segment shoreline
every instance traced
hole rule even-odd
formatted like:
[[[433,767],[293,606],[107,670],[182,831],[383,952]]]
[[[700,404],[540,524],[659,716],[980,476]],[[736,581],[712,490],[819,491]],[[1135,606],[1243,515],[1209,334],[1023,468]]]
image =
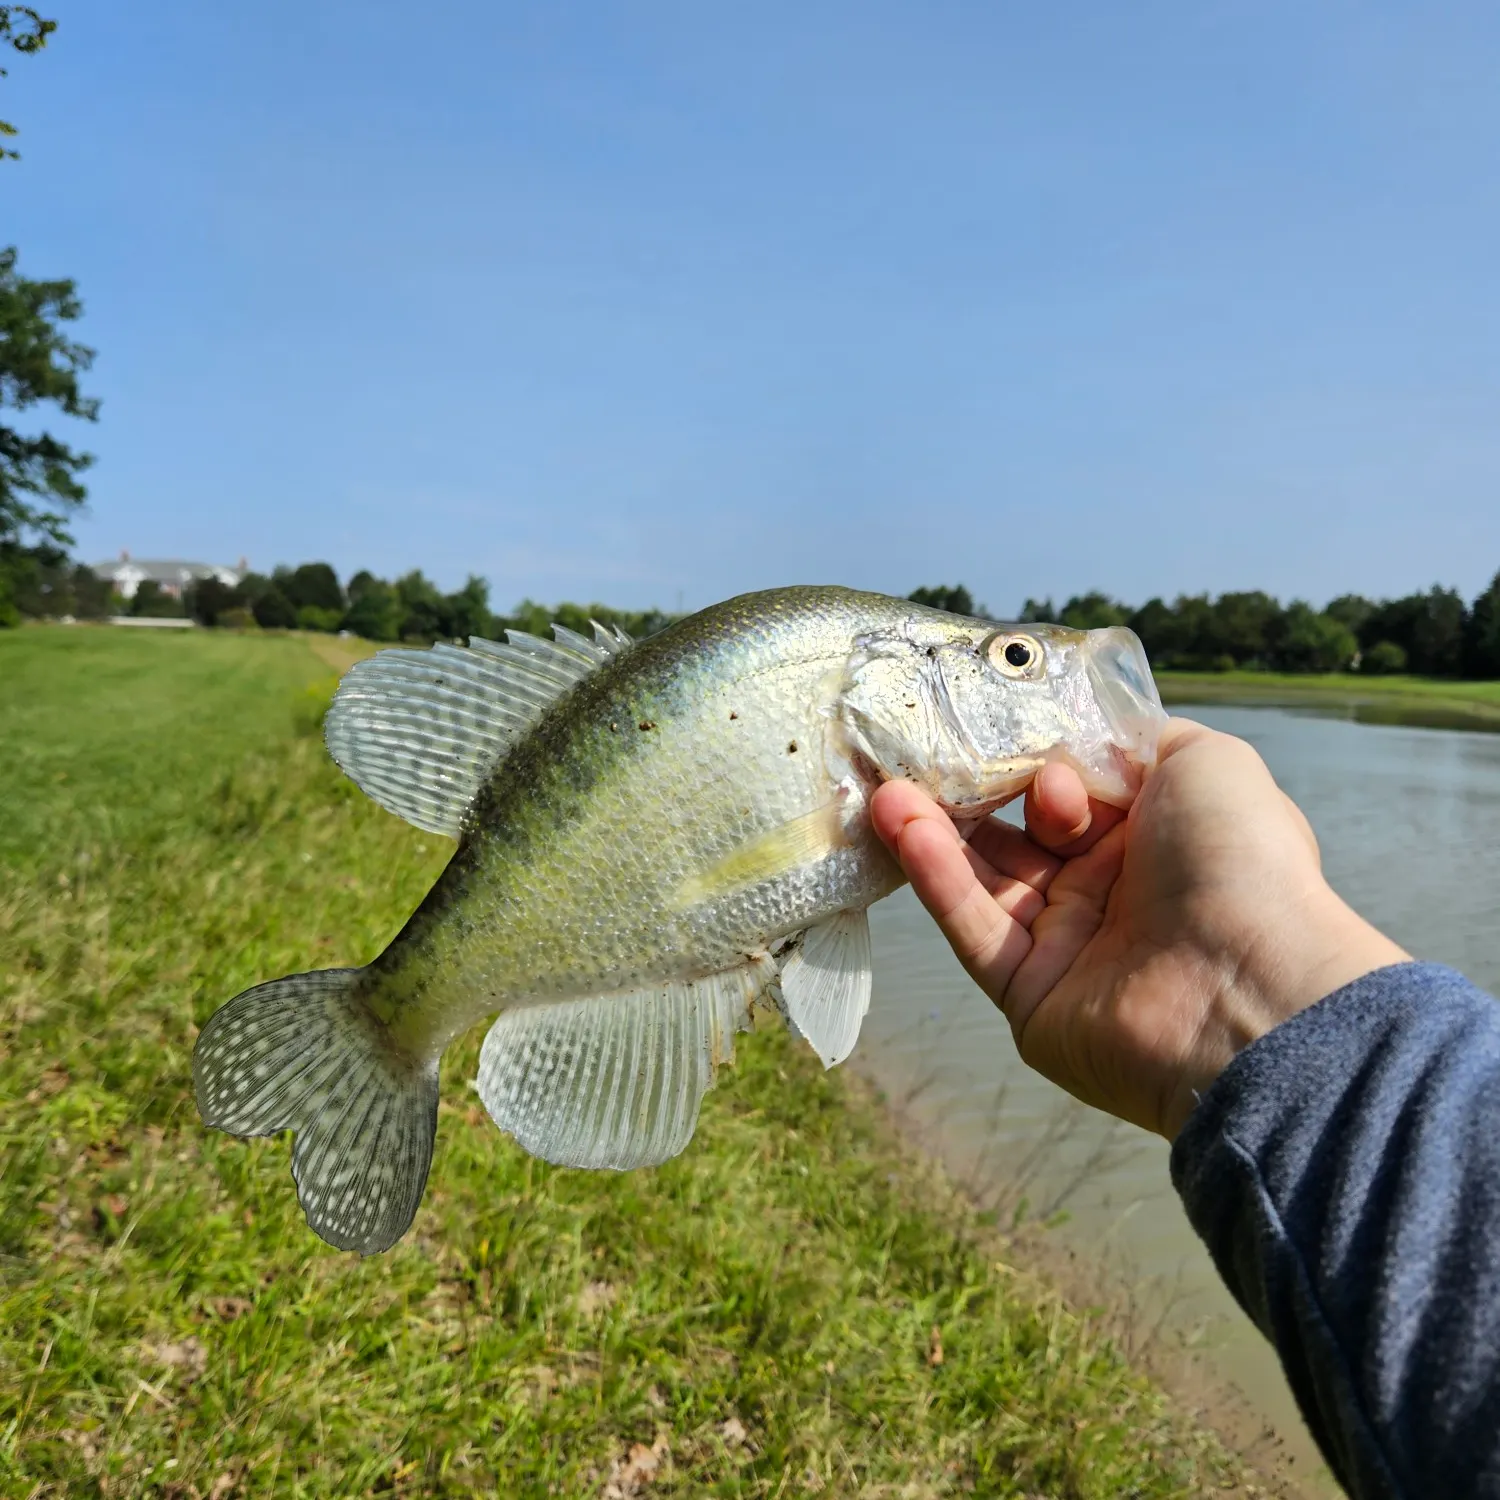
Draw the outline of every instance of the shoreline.
[[[1346,674],[1306,676],[1241,671],[1218,673],[1160,671],[1154,674],[1162,700],[1168,708],[1202,702],[1230,706],[1290,708],[1372,724],[1500,733],[1500,682],[1466,682],[1411,678],[1361,678]]]
[[[1172,1323],[1169,1306],[1154,1314],[1139,1300],[1140,1287],[1108,1259],[1069,1242],[1066,1230],[1031,1219],[1001,1229],[994,1203],[1015,1208],[1006,1183],[972,1183],[949,1164],[941,1142],[881,1087],[867,1061],[861,1066],[856,1055],[844,1084],[849,1109],[873,1112],[909,1176],[923,1184],[923,1190],[954,1202],[993,1257],[1016,1277],[1031,1284],[1039,1297],[1057,1297],[1076,1316],[1084,1316],[1118,1349],[1129,1365],[1163,1389],[1184,1418],[1216,1435],[1278,1500],[1328,1500],[1342,1495],[1305,1427],[1288,1433],[1215,1364],[1211,1342],[1194,1347],[1186,1330]]]

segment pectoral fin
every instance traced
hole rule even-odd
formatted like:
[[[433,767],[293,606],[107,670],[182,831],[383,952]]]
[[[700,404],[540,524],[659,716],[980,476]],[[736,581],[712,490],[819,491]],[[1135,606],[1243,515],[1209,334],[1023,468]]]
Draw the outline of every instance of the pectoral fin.
[[[836,800],[756,836],[705,869],[684,881],[676,893],[676,904],[682,909],[706,900],[727,895],[817,861],[848,842],[843,823],[843,802]]]
[[[787,1019],[793,1030],[810,1043],[828,1069],[842,1062],[852,1053],[869,1006],[872,987],[872,962],[867,912],[843,912],[807,930],[797,948],[783,961],[780,984]]]
[[[558,1165],[623,1170],[660,1163],[682,1152],[693,1135],[703,1095],[712,1084],[719,1065],[733,1060],[734,1032],[749,1028],[752,1005],[772,980],[769,960],[762,960],[693,982],[676,982],[636,992],[512,1010],[500,1015],[483,1043],[476,1086],[490,1117],[530,1153]]]

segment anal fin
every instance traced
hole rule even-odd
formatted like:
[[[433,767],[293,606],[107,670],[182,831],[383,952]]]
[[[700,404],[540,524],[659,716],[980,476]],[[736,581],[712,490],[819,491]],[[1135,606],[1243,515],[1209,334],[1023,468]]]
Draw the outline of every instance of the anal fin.
[[[716,975],[632,992],[506,1011],[495,1021],[483,1044],[475,1087],[492,1119],[530,1153],[557,1165],[624,1170],[661,1163],[682,1151],[693,1136],[703,1095],[712,1084],[719,1065],[733,1060],[734,1032],[749,1028],[751,1007],[771,981],[768,959]]]
[[[842,912],[808,929],[796,949],[783,961],[780,984],[786,1017],[793,1029],[811,1044],[827,1069],[839,1064],[852,1053],[870,1002],[873,972],[867,911]]]

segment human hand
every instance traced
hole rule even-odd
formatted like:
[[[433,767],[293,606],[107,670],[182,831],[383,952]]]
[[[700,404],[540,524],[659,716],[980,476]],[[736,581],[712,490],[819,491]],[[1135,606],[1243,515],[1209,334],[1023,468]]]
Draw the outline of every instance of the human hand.
[[[1172,720],[1161,736],[1157,761],[1129,813],[1090,802],[1076,773],[1061,764],[1045,767],[1027,794],[1027,832],[987,819],[965,839],[927,794],[903,780],[882,784],[871,803],[874,825],[972,977],[1008,1017],[1023,1060],[1085,1102],[1174,1139],[1200,1096],[1240,1049],[1348,981],[1409,956],[1353,912],[1326,884],[1310,826],[1248,743],[1185,720]]]

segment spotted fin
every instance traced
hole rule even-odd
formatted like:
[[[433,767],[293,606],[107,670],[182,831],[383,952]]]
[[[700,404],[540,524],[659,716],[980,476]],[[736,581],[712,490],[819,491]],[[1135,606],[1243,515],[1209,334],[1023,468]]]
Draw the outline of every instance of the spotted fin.
[[[389,1248],[407,1231],[422,1196],[433,1150],[438,1092],[438,1061],[401,1055],[359,996],[364,969],[334,969],[292,975],[245,990],[218,1010],[205,1025],[194,1048],[193,1069],[197,1106],[205,1123],[239,1136],[263,1136],[289,1129],[297,1132],[291,1161],[298,1197],[310,1227],[330,1245],[368,1255]]]
[[[872,959],[867,911],[843,912],[808,929],[795,949],[782,961],[780,985],[785,1013],[792,1030],[807,1040],[828,1069],[838,1065],[852,1053],[870,1002],[872,986]]]
[[[625,633],[595,625],[594,640],[554,625],[554,642],[509,630],[505,644],[472,637],[467,649],[441,643],[429,649],[389,649],[355,664],[343,678],[325,719],[325,742],[334,760],[361,789],[387,810],[429,832],[458,838],[474,796],[512,746],[558,698],[631,643]]]
[[[683,1151],[693,1135],[703,1094],[712,1084],[719,1065],[733,1060],[734,1033],[749,1027],[751,1008],[773,978],[768,960],[761,960],[719,975],[621,994],[511,1010],[498,1017],[483,1043],[475,1087],[494,1121],[531,1154],[558,1165],[623,1170],[661,1163]]]

